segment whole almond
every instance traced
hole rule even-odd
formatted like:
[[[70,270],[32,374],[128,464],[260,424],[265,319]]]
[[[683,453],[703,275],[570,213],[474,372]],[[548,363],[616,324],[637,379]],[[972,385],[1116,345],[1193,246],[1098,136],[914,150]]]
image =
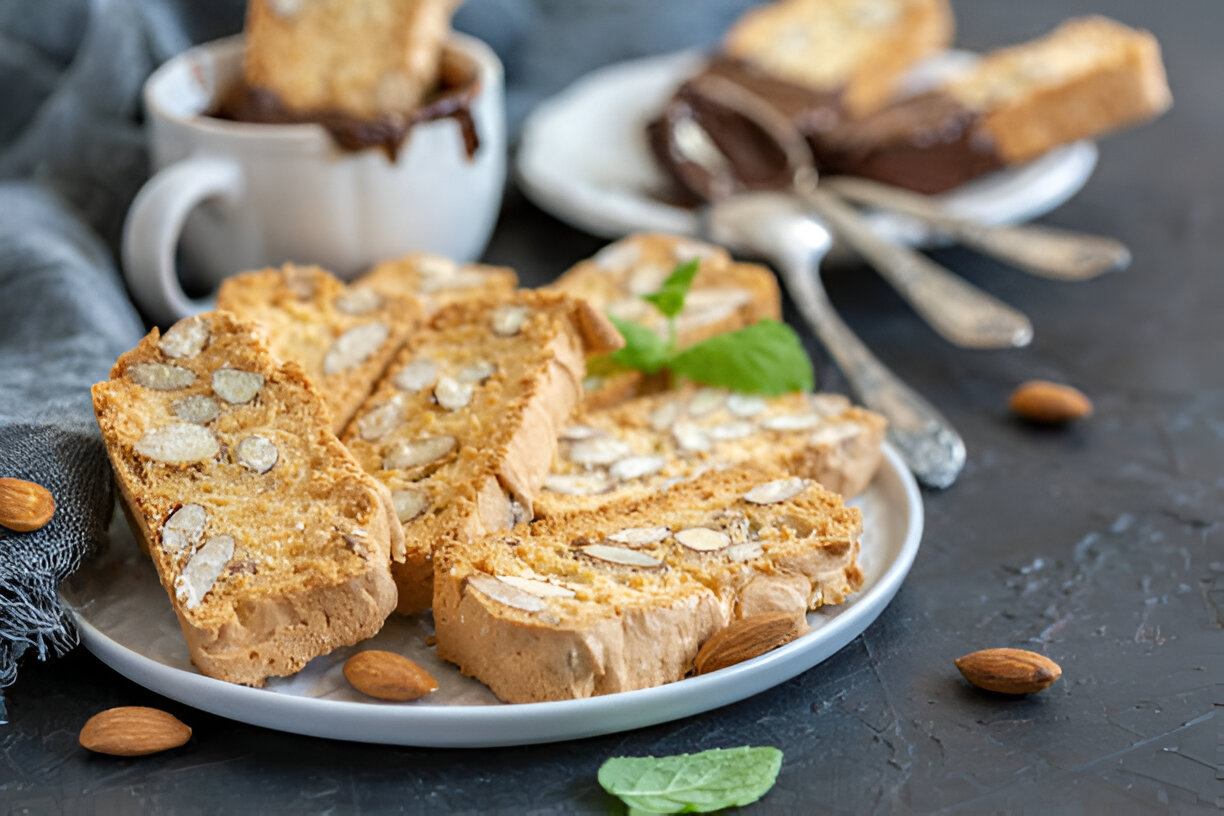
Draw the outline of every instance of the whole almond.
[[[414,700],[438,688],[438,683],[430,674],[412,660],[395,653],[376,650],[361,651],[347,660],[342,671],[349,683],[360,692],[379,699],[398,701]]]
[[[148,707],[131,706],[113,708],[100,712],[89,719],[80,732],[79,743],[87,749],[99,753],[118,756],[141,756],[179,747],[187,742],[192,733],[191,728],[167,712]]]
[[[0,478],[0,525],[18,532],[27,532],[39,529],[50,521],[56,508],[54,499],[47,489],[33,482],[12,478]]]
[[[1025,650],[1005,648],[978,651],[967,655],[955,661],[957,668],[970,683],[985,690],[1007,694],[1029,694],[1043,690],[1061,676],[1061,669],[1058,664],[1043,655]]]
[[[1019,386],[1013,393],[1008,404],[1014,413],[1027,420],[1048,424],[1059,424],[1089,416],[1093,413],[1093,406],[1088,397],[1073,387],[1046,381],[1028,381]]]
[[[696,674],[706,674],[764,654],[793,640],[809,630],[803,615],[792,612],[773,612],[749,616],[735,621],[716,633],[702,645],[695,659]]]

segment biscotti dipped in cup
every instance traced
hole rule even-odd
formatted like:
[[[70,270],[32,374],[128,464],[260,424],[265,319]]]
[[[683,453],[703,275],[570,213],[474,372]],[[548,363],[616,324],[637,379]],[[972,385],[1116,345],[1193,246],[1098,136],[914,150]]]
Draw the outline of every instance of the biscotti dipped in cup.
[[[1168,108],[1172,101],[1157,41],[1150,33],[1133,29],[1101,16],[1068,20],[1048,35],[994,52],[928,92],[903,101],[822,135],[815,144],[821,169],[829,173],[861,176],[930,194],[943,192],[989,172],[1030,160],[1058,146],[1112,131],[1156,116]]]
[[[813,482],[773,469],[747,465],[708,474],[653,498],[608,506],[599,512],[545,519],[473,542],[445,544],[437,552],[434,611],[439,655],[486,684],[506,702],[532,702],[587,697],[655,686],[679,680],[691,671],[700,646],[733,620],[770,612],[803,612],[842,601],[864,582],[857,561],[862,514]]]
[[[617,349],[624,341],[608,321],[582,301],[556,293],[521,291],[507,298],[458,302],[442,309],[424,329],[412,337],[346,431],[342,439],[363,467],[389,488],[406,540],[406,556],[391,567],[399,592],[399,612],[410,613],[429,608],[432,598],[432,547],[443,536],[464,540],[532,518],[534,498],[557,450],[557,437],[581,398],[585,356]]]
[[[562,431],[557,458],[535,502],[536,516],[553,516],[598,509],[611,503],[649,497],[710,470],[748,462],[779,467],[793,474],[816,481],[832,491],[852,498],[865,488],[880,465],[886,421],[879,414],[854,406],[840,394],[791,394],[774,398],[728,393],[722,389],[690,387],[639,398],[608,409],[582,414]]]
[[[411,296],[347,285],[318,267],[286,264],[279,268],[245,273],[225,280],[218,293],[217,308],[260,324],[274,357],[299,363],[323,397],[332,415],[332,430],[339,434],[376,384],[400,347],[421,322],[421,308]]]
[[[388,568],[393,551],[402,550],[402,535],[385,490],[366,474],[330,430],[330,417],[320,397],[297,364],[275,362],[258,328],[221,311],[183,319],[162,335],[155,329],[114,365],[110,379],[92,387],[94,406],[123,502],[136,535],[151,558],[180,623],[193,662],[205,675],[259,687],[268,677],[293,674],[314,657],[373,636],[394,607],[397,594]]]
[[[437,83],[441,51],[450,29],[450,20],[458,0],[249,0],[245,29],[246,39],[244,74],[250,87],[272,93],[285,108],[298,114],[337,113],[365,120],[406,112],[420,104]]]
[[[512,268],[478,263],[459,263],[445,256],[424,252],[418,252],[380,263],[354,281],[354,287],[367,288],[389,296],[396,295],[412,297],[420,304],[426,316],[431,316],[444,306],[459,301],[476,298],[507,297],[516,290],[518,282],[516,274]]]
[[[776,78],[827,96],[854,118],[879,108],[894,96],[899,79],[917,61],[948,46],[955,25],[948,0],[783,0],[753,7],[734,23],[723,39],[722,50],[725,55],[744,62]]]
[[[781,319],[780,295],[776,279],[769,269],[756,264],[734,262],[723,248],[688,238],[660,233],[635,234],[606,246],[591,258],[577,263],[547,288],[583,298],[600,311],[620,319],[635,321],[667,337],[667,321],[663,314],[641,296],[656,292],[677,266],[697,259],[699,268],[685,299],[685,307],[675,320],[677,347],[684,348],[718,334],[739,329],[765,318]],[[639,372],[611,371],[593,372],[586,382],[585,408],[592,410],[613,405],[631,397],[667,388],[666,376],[645,377]]]

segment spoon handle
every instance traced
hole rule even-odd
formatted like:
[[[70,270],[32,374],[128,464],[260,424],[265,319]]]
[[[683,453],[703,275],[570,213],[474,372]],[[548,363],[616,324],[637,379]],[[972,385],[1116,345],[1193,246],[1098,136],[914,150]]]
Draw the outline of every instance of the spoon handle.
[[[863,404],[889,419],[887,435],[920,482],[928,486],[943,489],[954,484],[965,462],[966,452],[962,438],[934,407],[881,363],[844,322],[833,307],[810,258],[798,253],[799,247],[793,244],[789,247],[779,247],[771,253],[790,295]]]
[[[954,345],[970,348],[1005,348],[1026,346],[1032,339],[1032,325],[1024,314],[965,281],[919,253],[880,238],[861,214],[826,190],[813,187],[801,191],[802,200],[842,238],[875,268],[933,329]]]
[[[1126,246],[1114,239],[1044,226],[991,226],[951,215],[929,197],[869,180],[851,177],[822,178],[821,184],[846,199],[913,218],[939,233],[981,253],[1001,260],[1029,273],[1054,280],[1075,281],[1087,280],[1108,272],[1123,269],[1130,264],[1131,256]]]

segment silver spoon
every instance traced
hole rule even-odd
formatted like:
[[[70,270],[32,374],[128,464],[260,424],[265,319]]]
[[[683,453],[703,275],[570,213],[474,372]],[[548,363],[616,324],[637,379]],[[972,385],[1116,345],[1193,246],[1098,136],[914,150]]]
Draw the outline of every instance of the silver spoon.
[[[1059,281],[1082,281],[1129,266],[1131,255],[1126,246],[1114,239],[1044,226],[1010,225],[987,225],[951,215],[930,197],[863,178],[841,176],[821,179],[822,186],[845,199],[912,218],[940,235],[953,239],[958,243],[1038,276]]]
[[[1027,345],[1032,340],[1032,325],[1025,315],[960,278],[918,252],[881,239],[859,212],[816,184],[818,179],[809,145],[788,118],[738,85],[716,76],[701,77],[702,93],[729,112],[743,132],[755,136],[752,153],[758,162],[779,164],[772,178],[790,186],[816,214],[829,223],[835,233],[854,248],[904,297],[921,317],[944,338],[958,346],[973,348],[1007,348]],[[720,144],[695,121],[691,119],[675,123],[674,140],[690,165],[688,185],[711,201],[744,190],[745,186]]]
[[[828,298],[820,278],[818,264],[833,243],[829,231],[811,217],[802,201],[793,195],[774,192],[744,193],[714,202],[705,213],[705,231],[711,239],[737,252],[767,257],[780,274],[798,308],[846,378],[861,403],[889,419],[887,435],[921,483],[940,489],[952,486],[965,464],[966,452],[963,440],[938,410],[883,365],[841,319]]]

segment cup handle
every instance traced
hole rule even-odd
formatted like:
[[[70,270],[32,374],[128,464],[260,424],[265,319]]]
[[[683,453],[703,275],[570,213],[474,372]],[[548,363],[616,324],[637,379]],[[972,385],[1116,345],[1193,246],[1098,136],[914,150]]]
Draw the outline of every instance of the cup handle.
[[[214,156],[194,155],[162,169],[145,183],[130,208],[124,227],[122,257],[125,276],[132,297],[147,316],[164,325],[208,308],[206,301],[194,301],[184,292],[175,267],[175,250],[184,224],[190,212],[203,201],[217,196],[232,204],[242,193],[246,184],[241,167],[234,161]]]

